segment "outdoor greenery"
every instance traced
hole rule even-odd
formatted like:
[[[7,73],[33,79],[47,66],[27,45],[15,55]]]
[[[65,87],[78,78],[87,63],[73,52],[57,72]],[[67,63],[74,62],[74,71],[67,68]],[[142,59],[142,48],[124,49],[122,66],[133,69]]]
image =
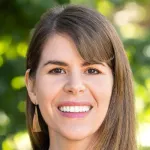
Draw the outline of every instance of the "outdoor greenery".
[[[135,88],[135,101],[137,118],[138,122],[137,127],[137,141],[141,146],[141,150],[150,150],[150,16],[149,18],[150,10],[150,0],[133,0],[135,1],[127,0],[0,0],[0,49],[0,149],[5,150],[30,150],[30,144],[26,128],[25,115],[25,106],[26,92],[24,80],[25,68],[25,63],[26,53],[31,34],[35,24],[39,19],[42,13],[51,7],[66,3],[79,4],[86,5],[96,9],[106,16],[114,25],[124,44],[132,68]]]

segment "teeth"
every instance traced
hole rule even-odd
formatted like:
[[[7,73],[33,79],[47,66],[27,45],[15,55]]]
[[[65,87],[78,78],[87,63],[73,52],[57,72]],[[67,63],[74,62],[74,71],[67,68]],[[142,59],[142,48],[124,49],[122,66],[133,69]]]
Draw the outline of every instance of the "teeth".
[[[63,112],[85,112],[89,111],[91,107],[89,106],[61,106],[63,107],[59,107],[59,110]]]

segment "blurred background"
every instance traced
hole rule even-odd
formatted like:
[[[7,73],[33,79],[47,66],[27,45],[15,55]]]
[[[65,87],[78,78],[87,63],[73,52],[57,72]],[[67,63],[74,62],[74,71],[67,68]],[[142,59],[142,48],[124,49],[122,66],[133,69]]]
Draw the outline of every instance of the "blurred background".
[[[132,69],[134,77],[135,95],[135,99],[137,122],[137,139],[140,150],[150,150],[150,0],[133,0],[135,1],[127,0],[0,0],[0,150],[30,150],[31,148],[29,139],[26,128],[25,117],[25,106],[26,92],[24,80],[25,66],[26,53],[32,29],[33,29],[35,24],[40,18],[41,14],[50,8],[59,5],[68,3],[85,5],[93,8],[97,10],[107,17],[113,24],[117,30],[124,44]]]

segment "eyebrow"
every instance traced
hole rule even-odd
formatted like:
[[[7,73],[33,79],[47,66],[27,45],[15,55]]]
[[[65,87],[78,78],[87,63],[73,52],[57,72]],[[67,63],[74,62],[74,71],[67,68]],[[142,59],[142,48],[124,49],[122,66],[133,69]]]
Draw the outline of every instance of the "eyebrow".
[[[50,60],[46,62],[43,66],[43,67],[47,65],[57,65],[66,67],[70,65],[69,64],[65,62],[56,60]],[[93,65],[98,64],[105,65],[101,63],[94,63],[84,62],[80,65],[84,67],[85,66]]]

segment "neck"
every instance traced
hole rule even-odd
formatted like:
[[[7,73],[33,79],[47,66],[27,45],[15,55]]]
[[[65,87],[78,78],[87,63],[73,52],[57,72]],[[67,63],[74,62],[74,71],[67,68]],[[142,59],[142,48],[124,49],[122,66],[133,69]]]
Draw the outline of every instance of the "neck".
[[[90,137],[87,137],[81,140],[76,140],[68,139],[62,136],[58,133],[54,131],[51,130],[49,133],[50,139],[50,145],[49,150],[60,150],[61,147],[61,150],[93,150],[91,149],[95,150],[88,145],[92,145],[91,142],[94,139],[93,136],[89,138]]]

